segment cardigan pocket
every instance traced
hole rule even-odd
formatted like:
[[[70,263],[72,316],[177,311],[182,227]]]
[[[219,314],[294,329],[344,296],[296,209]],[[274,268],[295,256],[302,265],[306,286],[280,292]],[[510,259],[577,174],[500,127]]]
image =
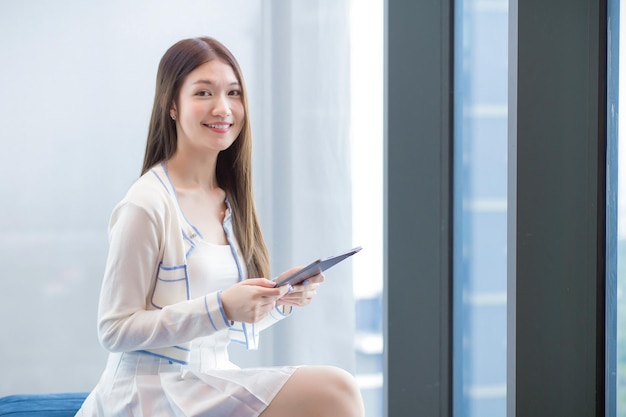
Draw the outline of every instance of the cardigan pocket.
[[[189,299],[189,282],[187,272],[187,265],[182,265],[168,266],[160,264],[158,270],[156,280],[151,299],[152,304],[156,309],[161,309],[165,306]]]

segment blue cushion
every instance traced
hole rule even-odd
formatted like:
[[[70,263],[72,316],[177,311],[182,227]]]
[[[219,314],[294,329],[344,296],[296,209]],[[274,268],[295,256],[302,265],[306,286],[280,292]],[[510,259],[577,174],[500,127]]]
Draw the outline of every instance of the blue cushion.
[[[74,417],[75,413],[78,411],[88,394],[85,392],[78,392],[74,393],[29,394],[12,395],[0,398],[0,416],[10,416],[14,417],[23,416],[46,417]]]

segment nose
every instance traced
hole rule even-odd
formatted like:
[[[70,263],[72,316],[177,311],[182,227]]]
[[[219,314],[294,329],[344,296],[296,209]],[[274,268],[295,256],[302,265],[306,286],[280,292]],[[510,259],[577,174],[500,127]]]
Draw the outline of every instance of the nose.
[[[230,102],[228,98],[225,94],[219,94],[216,98],[214,104],[213,110],[212,112],[215,116],[224,117],[230,116],[231,112],[230,106]]]

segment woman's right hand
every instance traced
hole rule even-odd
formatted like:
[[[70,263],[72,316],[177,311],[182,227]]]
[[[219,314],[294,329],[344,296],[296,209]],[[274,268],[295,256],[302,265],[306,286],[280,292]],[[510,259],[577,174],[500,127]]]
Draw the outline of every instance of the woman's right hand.
[[[265,278],[253,278],[246,279],[221,292],[222,305],[228,320],[249,323],[256,323],[265,317],[275,306],[276,301],[287,292],[288,286],[275,287],[275,282],[269,280]]]

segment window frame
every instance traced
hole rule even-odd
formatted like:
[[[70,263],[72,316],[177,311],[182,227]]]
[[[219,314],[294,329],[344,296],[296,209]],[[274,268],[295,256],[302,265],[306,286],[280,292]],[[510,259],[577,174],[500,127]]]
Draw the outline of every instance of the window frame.
[[[515,134],[510,137],[510,159],[515,158],[516,168],[514,179],[516,191],[508,201],[515,206],[515,233],[508,239],[515,239],[515,276],[509,276],[509,295],[516,297],[509,316],[515,332],[509,332],[508,345],[514,347],[515,374],[508,375],[513,405],[509,415],[605,416],[605,396],[606,182],[606,21],[606,2],[602,0],[528,0],[516,4],[512,13],[517,22],[517,41]]]
[[[452,297],[452,85],[452,44],[453,14],[451,0],[432,2],[407,2],[388,0],[385,4],[385,161],[384,167],[385,187],[384,227],[385,231],[384,259],[385,271],[384,310],[386,317],[384,334],[385,340],[384,408],[387,416],[417,415],[424,416],[449,416],[452,411],[451,383]]]

